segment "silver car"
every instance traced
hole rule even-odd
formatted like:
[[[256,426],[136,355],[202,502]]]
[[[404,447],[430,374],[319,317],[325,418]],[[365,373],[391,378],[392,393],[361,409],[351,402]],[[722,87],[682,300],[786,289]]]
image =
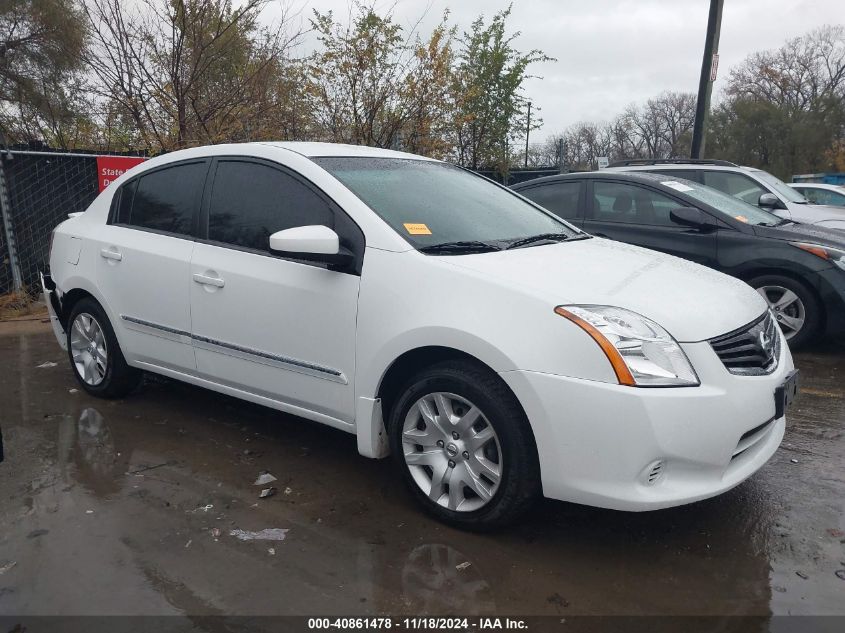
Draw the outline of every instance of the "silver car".
[[[663,174],[704,184],[766,209],[782,218],[823,228],[845,230],[845,208],[832,206],[812,204],[800,193],[773,175],[761,169],[740,166],[727,161],[717,160],[670,159],[663,160],[636,159],[615,162],[608,166],[609,170],[644,171]]]

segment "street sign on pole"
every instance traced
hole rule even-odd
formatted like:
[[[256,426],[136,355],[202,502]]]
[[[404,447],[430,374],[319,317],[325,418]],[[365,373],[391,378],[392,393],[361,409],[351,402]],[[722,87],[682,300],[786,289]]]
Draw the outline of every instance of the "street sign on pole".
[[[717,77],[717,73],[719,58],[719,53],[713,53],[712,55],[710,77],[710,82],[714,82]]]

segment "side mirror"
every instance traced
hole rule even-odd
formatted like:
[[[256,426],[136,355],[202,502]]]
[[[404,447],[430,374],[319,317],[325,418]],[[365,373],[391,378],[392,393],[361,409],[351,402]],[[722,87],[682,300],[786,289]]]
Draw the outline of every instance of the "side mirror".
[[[771,193],[765,193],[760,196],[758,200],[758,204],[761,208],[772,209],[784,209],[785,207],[778,197]]]
[[[346,249],[341,247],[337,233],[330,228],[320,225],[310,225],[281,230],[269,236],[269,244],[270,250],[301,260],[323,262],[338,268],[348,267],[354,260],[353,254]]]
[[[670,218],[674,223],[685,226],[699,229],[703,231],[711,229],[713,224],[709,216],[696,207],[679,207],[670,211]]]

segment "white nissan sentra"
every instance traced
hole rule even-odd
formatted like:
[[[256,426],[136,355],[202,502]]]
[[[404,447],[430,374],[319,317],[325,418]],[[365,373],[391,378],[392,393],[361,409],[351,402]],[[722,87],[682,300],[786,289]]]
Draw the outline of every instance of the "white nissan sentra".
[[[54,232],[45,287],[55,333],[82,388],[97,397],[123,397],[139,384],[143,372],[154,372],[354,433],[360,454],[374,459],[391,454],[414,496],[434,515],[455,525],[477,529],[499,525],[517,517],[539,496],[628,511],[664,508],[715,496],[739,484],[766,463],[781,442],[796,381],[791,354],[763,298],[743,282],[681,259],[587,235],[511,191],[458,167],[413,155],[371,148],[315,143],[257,143],[194,148],[154,158],[128,171],[99,195],[87,211],[62,223]]]

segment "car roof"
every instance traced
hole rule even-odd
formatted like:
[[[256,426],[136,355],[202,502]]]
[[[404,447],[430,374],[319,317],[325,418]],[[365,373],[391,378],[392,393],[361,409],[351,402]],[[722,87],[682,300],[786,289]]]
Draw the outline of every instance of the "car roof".
[[[512,190],[518,190],[539,184],[571,180],[587,179],[610,178],[617,180],[626,180],[648,184],[659,184],[667,180],[666,174],[658,174],[640,171],[617,170],[603,169],[605,170],[586,172],[571,172],[567,174],[559,174],[525,181],[511,186]]]
[[[414,154],[375,147],[347,144],[319,142],[280,141],[278,142],[264,142],[263,144],[295,152],[310,158],[327,157],[360,157],[383,158],[395,158],[434,161],[434,159]]]
[[[697,163],[693,162],[687,163],[663,163],[657,162],[653,164],[635,165],[627,165],[611,166],[602,171],[652,171],[657,169],[662,170],[680,170],[731,171],[760,172],[764,170],[752,167],[737,165],[725,165],[703,162]]]
[[[804,187],[821,189],[830,190],[841,192],[845,189],[845,185],[840,185],[829,183],[801,182],[795,182],[791,183],[786,183],[790,186],[794,188],[799,187]]]
[[[324,157],[352,157],[397,158],[413,160],[439,162],[433,159],[413,154],[385,149],[354,145],[316,142],[300,142],[287,141],[283,142],[259,142],[215,144],[192,147],[162,154],[149,159],[142,164],[144,171],[182,160],[200,159],[228,155],[239,155],[250,156],[257,153],[266,154],[268,149],[272,152],[292,152],[309,159]]]

